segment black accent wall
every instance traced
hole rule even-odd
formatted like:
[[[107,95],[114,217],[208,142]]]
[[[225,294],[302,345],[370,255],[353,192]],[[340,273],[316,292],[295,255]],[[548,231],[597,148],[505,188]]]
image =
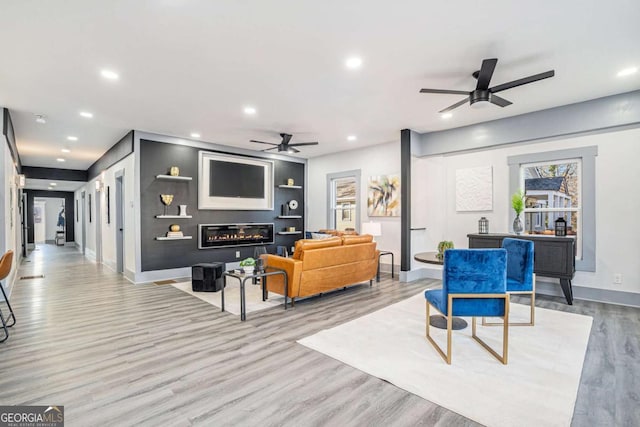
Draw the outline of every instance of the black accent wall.
[[[27,211],[28,243],[34,243],[34,218],[33,214],[34,202],[34,198],[38,197],[49,198],[65,198],[65,242],[74,242],[75,209],[74,194],[73,192],[52,191],[44,190],[24,190],[27,195]]]
[[[91,165],[87,171],[88,177],[88,181],[98,176],[103,171],[107,169],[130,154],[134,151],[134,143],[133,139],[134,131],[132,130],[126,134],[126,135],[99,158],[96,162]]]
[[[22,170],[26,178],[37,179],[59,180],[87,182],[87,171],[70,169],[64,169],[40,167],[23,166]]]
[[[287,178],[293,178],[296,185],[304,185],[305,165],[300,163],[278,160],[274,160],[274,211],[198,210],[198,153],[203,149],[146,140],[141,140],[139,158],[141,159],[140,172],[141,258],[141,270],[147,271],[186,267],[203,262],[234,262],[253,255],[255,246],[241,246],[228,248],[198,249],[198,224],[247,223],[274,223],[276,233],[286,227],[295,226],[297,230],[304,232],[304,219],[279,219],[281,205],[292,199],[299,201],[299,207],[291,215],[304,215],[304,189],[280,189],[278,185],[287,183]],[[164,207],[160,198],[160,194],[174,194],[174,199],[169,208],[169,214],[177,215],[179,211],[178,205],[187,204],[187,214],[193,218],[177,219],[159,219],[154,216],[164,214]],[[165,236],[171,224],[178,224],[185,236],[192,236],[192,240],[157,241],[156,237]],[[289,248],[304,235],[279,235],[275,234],[275,245],[267,245],[267,251],[274,254],[276,246],[281,245]],[[167,174],[171,166],[177,166],[180,170],[180,176],[189,176],[194,178],[190,181],[173,181],[156,179],[157,175]],[[240,258],[236,258],[235,251],[240,251]]]

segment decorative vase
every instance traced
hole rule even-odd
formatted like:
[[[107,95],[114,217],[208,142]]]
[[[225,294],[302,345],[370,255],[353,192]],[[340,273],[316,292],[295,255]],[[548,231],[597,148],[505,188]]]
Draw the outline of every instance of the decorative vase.
[[[513,231],[514,231],[516,235],[520,235],[523,232],[524,228],[521,220],[519,215],[517,215],[513,222]]]
[[[179,215],[182,216],[187,216],[187,205],[179,205]]]

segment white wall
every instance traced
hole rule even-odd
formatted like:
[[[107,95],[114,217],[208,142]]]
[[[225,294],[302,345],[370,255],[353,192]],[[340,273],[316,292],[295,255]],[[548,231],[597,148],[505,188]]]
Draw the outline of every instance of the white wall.
[[[427,224],[426,246],[434,250],[439,240],[453,240],[456,247],[468,247],[467,233],[477,232],[479,217],[484,216],[490,220],[490,232],[509,232],[510,205],[508,156],[598,145],[598,155],[596,159],[596,272],[577,272],[573,282],[575,286],[640,293],[640,235],[637,218],[640,211],[640,193],[637,188],[640,181],[640,170],[637,166],[637,160],[640,156],[640,129],[632,129],[544,142],[517,145],[476,152],[414,159],[412,180],[414,192],[418,191],[418,181],[426,184],[420,188],[423,196],[420,200],[414,199],[414,222],[423,221]],[[493,166],[493,210],[489,212],[455,212],[455,170],[479,166]],[[623,274],[623,283],[619,285],[612,283],[615,272]],[[424,267],[413,264],[413,268]]]
[[[17,270],[21,257],[21,241],[20,232],[21,228],[19,210],[19,206],[20,192],[17,188],[16,182],[17,172],[15,166],[5,139],[0,130],[0,142],[2,146],[0,150],[0,163],[3,168],[0,174],[0,208],[3,225],[0,242],[0,255],[9,250],[13,250],[14,254],[13,266],[9,275],[2,283],[10,292],[16,277]]]
[[[361,223],[369,221],[380,222],[382,226],[382,236],[376,237],[378,248],[394,252],[396,264],[400,259],[401,232],[400,217],[367,217],[367,191],[368,181],[370,176],[400,173],[400,141],[387,143],[309,159],[307,166],[308,173],[306,214],[307,218],[307,230],[315,230],[327,228],[327,212],[328,206],[327,183],[327,174],[359,169],[361,170],[361,183],[359,204]]]
[[[102,263],[116,271],[116,204],[115,175],[120,172],[124,172],[124,267],[132,276],[135,271],[135,241],[136,237],[134,220],[135,216],[134,207],[134,154],[131,154],[124,159],[102,172],[100,176],[92,180],[75,192],[74,198],[78,200],[80,206],[82,202],[81,193],[85,190],[86,228],[86,256],[91,259],[95,259],[96,249],[96,233],[100,229],[102,244]],[[80,222],[76,223],[76,233],[75,240],[79,247],[82,241],[82,230],[81,207],[79,213]],[[107,223],[107,185],[110,189],[110,223]],[[92,203],[92,222],[89,224],[88,198],[91,193]],[[95,182],[99,178],[103,184],[102,192],[96,192]],[[100,198],[100,209],[99,222],[96,213],[96,197]]]

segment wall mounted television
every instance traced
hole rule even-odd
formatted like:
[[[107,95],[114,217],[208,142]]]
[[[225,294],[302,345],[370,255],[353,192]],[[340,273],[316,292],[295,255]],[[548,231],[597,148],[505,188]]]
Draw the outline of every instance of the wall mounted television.
[[[199,151],[198,209],[225,210],[273,210],[273,183],[274,163],[269,160],[229,155],[204,151]]]

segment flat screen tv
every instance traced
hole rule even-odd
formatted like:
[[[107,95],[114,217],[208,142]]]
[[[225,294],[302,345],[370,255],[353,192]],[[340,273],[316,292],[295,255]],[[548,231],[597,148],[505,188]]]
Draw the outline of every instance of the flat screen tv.
[[[229,155],[203,151],[199,151],[198,209],[241,210],[273,210],[273,174],[274,166],[272,161],[263,159]]]
[[[209,160],[209,196],[214,197],[223,197],[246,198],[259,199],[264,198],[265,194],[264,183],[265,179],[263,167],[258,165],[216,160]]]

